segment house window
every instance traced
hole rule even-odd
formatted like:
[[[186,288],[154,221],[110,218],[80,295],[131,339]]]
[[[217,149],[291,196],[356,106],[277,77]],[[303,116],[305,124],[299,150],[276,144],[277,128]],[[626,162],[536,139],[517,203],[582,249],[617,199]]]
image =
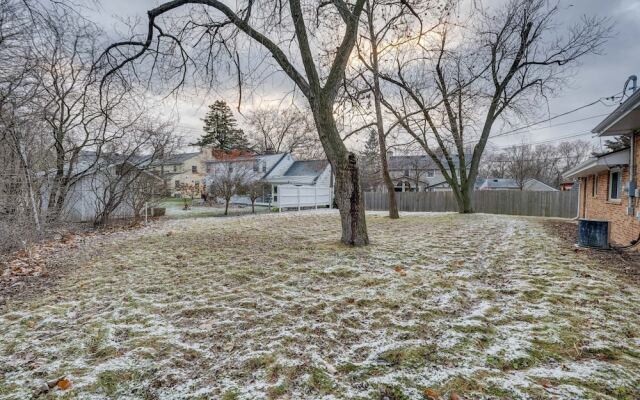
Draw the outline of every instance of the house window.
[[[177,164],[176,166],[175,164],[173,167],[173,172],[177,172],[178,168]]]
[[[197,173],[197,167],[198,166],[194,165],[191,167],[192,173],[196,174],[194,173]]]
[[[621,174],[619,170],[611,170],[609,177],[609,200],[616,200],[620,199]]]
[[[259,165],[258,161],[254,161],[253,166],[253,170],[254,172],[258,172],[259,170]]]
[[[231,164],[229,164],[229,173],[232,173],[233,171],[233,165]]]
[[[598,192],[598,177],[597,175],[593,175],[592,180],[592,197],[596,197]]]
[[[409,176],[409,169],[405,169],[404,172],[404,176]]]
[[[262,165],[262,172],[266,172],[267,168],[267,166],[266,162],[263,162]]]
[[[431,169],[427,171],[427,177],[434,177],[435,173],[435,170]]]
[[[175,188],[178,189],[180,188],[180,182],[181,181],[177,180],[175,182]]]

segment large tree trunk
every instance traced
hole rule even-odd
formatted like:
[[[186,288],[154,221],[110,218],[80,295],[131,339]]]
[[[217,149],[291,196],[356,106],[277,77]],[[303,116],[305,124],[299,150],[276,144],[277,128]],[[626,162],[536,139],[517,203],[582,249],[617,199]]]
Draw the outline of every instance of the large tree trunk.
[[[224,214],[225,216],[228,215],[228,211],[229,203],[230,199],[225,199],[225,209]]]
[[[341,241],[347,245],[360,246],[369,244],[369,240],[366,225],[364,203],[359,178],[359,173],[356,156],[347,150],[338,132],[333,114],[332,102],[320,100],[311,104],[318,133],[325,152],[335,174],[335,199],[340,213],[342,230]]]

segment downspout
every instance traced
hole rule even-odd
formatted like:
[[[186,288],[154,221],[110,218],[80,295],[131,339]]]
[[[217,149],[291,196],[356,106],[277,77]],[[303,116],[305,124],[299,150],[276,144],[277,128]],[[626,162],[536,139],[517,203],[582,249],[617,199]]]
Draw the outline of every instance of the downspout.
[[[631,134],[630,155],[629,165],[630,169],[629,173],[628,192],[628,215],[635,217],[635,205],[636,177],[635,154],[636,149],[635,142],[636,133],[634,130]]]

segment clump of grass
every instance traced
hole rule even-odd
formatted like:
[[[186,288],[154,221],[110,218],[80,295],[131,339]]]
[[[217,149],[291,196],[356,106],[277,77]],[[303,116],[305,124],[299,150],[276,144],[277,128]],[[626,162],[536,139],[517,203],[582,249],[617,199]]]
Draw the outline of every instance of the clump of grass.
[[[289,390],[289,386],[285,383],[283,383],[276,386],[269,387],[267,391],[267,395],[268,399],[277,399],[287,394]]]
[[[86,347],[86,351],[92,356],[99,359],[103,359],[112,356],[116,353],[116,348],[107,345],[107,341],[109,334],[109,330],[103,328],[96,331],[95,334],[91,336],[87,342]]]
[[[310,387],[314,389],[321,394],[327,394],[331,393],[334,389],[335,385],[333,381],[329,375],[323,370],[319,368],[311,368],[308,381],[307,382]]]
[[[382,384],[378,389],[378,394],[374,399],[385,400],[408,400],[411,398],[405,395],[400,387],[396,385],[392,385]]]
[[[511,358],[507,357],[504,351],[502,351],[497,354],[487,357],[487,364],[494,368],[496,368],[504,371],[517,370],[521,370],[531,368],[538,364],[538,360],[534,357],[529,354]]]
[[[224,392],[221,397],[221,400],[238,400],[239,398],[239,391],[236,389],[229,389]]]
[[[253,358],[248,359],[245,363],[245,367],[250,370],[253,371],[260,369],[264,369],[273,364],[276,360],[275,356],[267,353],[268,354],[263,354]]]
[[[380,354],[378,358],[392,366],[409,367],[417,367],[423,365],[428,361],[434,362],[438,361],[437,350],[437,346],[433,345],[423,346],[403,348],[398,348],[387,350]]]

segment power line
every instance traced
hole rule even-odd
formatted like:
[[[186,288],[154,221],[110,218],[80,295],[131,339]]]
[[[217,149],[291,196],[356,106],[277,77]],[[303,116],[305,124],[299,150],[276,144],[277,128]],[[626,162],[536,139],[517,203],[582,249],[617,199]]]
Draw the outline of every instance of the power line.
[[[589,131],[587,132],[583,132],[569,135],[536,142],[523,143],[519,145],[514,145],[496,146],[496,148],[502,149],[518,147],[523,147],[528,145],[532,145],[543,144],[553,142],[560,140],[566,139],[583,136],[589,135],[593,134]]]
[[[604,114],[599,114],[583,118],[556,124],[551,125],[543,127],[535,128],[525,131],[521,132],[521,130],[526,128],[522,128],[517,131],[512,131],[498,134],[490,137],[491,138],[518,134],[525,133],[532,131],[547,129],[560,126],[568,125],[573,123],[585,121],[591,119],[603,117],[609,115],[609,113],[602,113]]]
[[[543,120],[538,121],[504,132],[498,134],[491,137],[496,137],[505,136],[543,123],[548,122],[584,109],[592,106],[599,103],[604,104],[603,101],[606,100],[614,100],[623,92],[619,92],[611,96],[606,97],[602,97],[594,101],[576,108]],[[593,117],[588,118],[595,118],[595,116],[591,116]],[[580,120],[575,121],[579,122]]]

